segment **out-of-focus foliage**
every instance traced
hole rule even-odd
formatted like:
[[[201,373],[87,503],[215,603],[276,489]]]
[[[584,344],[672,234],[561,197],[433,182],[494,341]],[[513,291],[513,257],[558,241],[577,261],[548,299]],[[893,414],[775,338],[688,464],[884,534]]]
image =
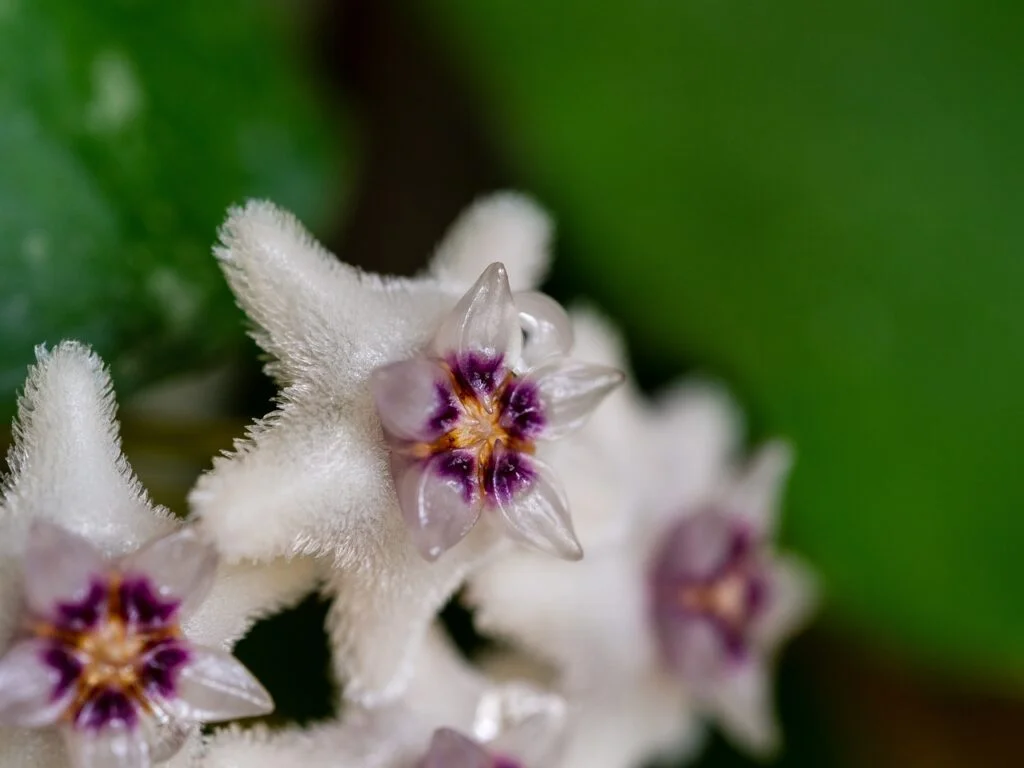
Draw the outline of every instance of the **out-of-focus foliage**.
[[[0,412],[8,413],[35,344],[73,337],[90,343],[112,363],[119,391],[211,358],[240,339],[243,327],[209,251],[226,207],[248,196],[270,196],[314,224],[337,202],[332,140],[289,42],[284,7],[246,0],[155,2],[123,0],[0,0],[0,313]]]
[[[747,2],[699,0],[563,0],[425,0],[423,10],[435,29],[449,36],[523,182],[557,210],[572,249],[564,268],[626,325],[636,346],[666,362],[695,361],[734,384],[768,432],[792,435],[800,457],[787,502],[787,536],[823,573],[835,611],[866,628],[913,645],[922,656],[972,667],[1024,669],[1024,556],[1024,485],[1017,480],[1024,450],[1020,381],[1024,378],[1024,205],[1023,6],[1017,2]]]

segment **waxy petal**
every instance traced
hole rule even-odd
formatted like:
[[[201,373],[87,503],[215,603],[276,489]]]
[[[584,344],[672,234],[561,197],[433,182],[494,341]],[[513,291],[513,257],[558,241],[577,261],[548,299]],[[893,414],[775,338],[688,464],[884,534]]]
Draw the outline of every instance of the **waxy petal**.
[[[210,543],[203,539],[198,529],[193,526],[186,526],[169,535],[156,539],[138,550],[122,558],[118,563],[119,569],[127,575],[140,575],[146,577],[161,599],[181,603],[178,615],[187,615],[205,599],[212,585],[218,563],[217,551]]]
[[[517,312],[509,286],[507,272],[502,264],[495,263],[490,265],[442,323],[434,340],[434,350],[443,359],[455,354],[460,361],[474,358],[499,359],[511,368],[518,363],[522,346],[522,333]]]
[[[109,567],[102,555],[89,541],[45,520],[36,519],[30,528],[24,554],[24,586],[28,608],[38,616],[57,621],[61,619],[61,607],[86,601],[93,589],[104,583]]]
[[[513,298],[519,314],[520,324],[525,335],[521,357],[522,369],[534,368],[553,358],[565,357],[572,351],[574,336],[571,321],[564,308],[550,296],[536,291],[515,293]]]
[[[471,739],[450,728],[441,728],[434,732],[426,756],[417,764],[417,768],[492,768],[492,759],[488,751]]]
[[[763,661],[752,661],[746,664],[738,665],[718,682],[711,697],[711,706],[723,729],[738,746],[752,753],[767,756],[777,750],[780,739],[778,725],[775,718],[771,678]]]
[[[273,711],[274,706],[270,695],[249,671],[229,653],[200,646],[193,646],[188,649],[189,659],[177,676],[174,694],[164,699],[163,706],[180,719],[193,722],[211,722],[263,715]]]
[[[770,653],[787,638],[802,628],[812,613],[818,601],[818,591],[817,580],[809,568],[793,557],[776,557],[769,567],[767,591],[767,603],[763,615],[758,619],[753,628],[759,646]]]
[[[465,210],[448,230],[430,265],[430,271],[444,282],[454,284],[464,290],[473,284],[488,265],[496,261],[505,264],[512,290],[534,289],[543,281],[550,260],[549,245],[553,228],[550,218],[540,207],[526,196],[512,192],[500,192],[481,198]]]
[[[415,462],[402,471],[399,461],[398,497],[407,526],[417,548],[426,560],[434,560],[463,539],[480,517],[481,503],[476,483],[476,460],[469,452],[452,452],[439,455],[425,462]]]
[[[517,477],[511,483],[512,492],[503,492],[499,486],[495,494],[509,537],[566,560],[579,560],[584,554],[574,532],[565,497],[551,469],[534,457],[521,456],[518,460],[522,463]],[[499,443],[494,450],[494,462],[499,472],[503,464],[504,455],[509,454]]]
[[[544,411],[546,422],[542,437],[546,439],[557,439],[581,427],[605,397],[624,382],[624,374],[618,369],[567,360],[531,372],[530,377],[539,389],[541,398],[545,405]]]
[[[437,360],[418,357],[384,366],[375,370],[371,376],[370,384],[383,428],[388,435],[402,440],[431,443],[452,428],[461,414],[461,407],[452,388],[451,376],[447,368]]]
[[[32,639],[15,643],[0,659],[0,725],[28,727],[38,727],[52,724],[57,721],[71,701],[74,694],[73,679],[68,679],[74,673],[74,669],[67,669],[67,664],[61,665],[48,663],[47,658],[54,645],[48,641]]]
[[[731,513],[741,517],[766,539],[773,535],[777,522],[780,498],[793,461],[792,449],[784,441],[776,440],[767,444],[758,451],[746,468],[734,482],[725,496],[724,502]]]
[[[481,697],[474,722],[474,735],[486,745],[490,754],[515,759],[516,764],[524,766],[544,766],[553,764],[562,739],[566,721],[566,701],[560,697],[521,683],[511,683],[487,691]]]
[[[152,760],[144,737],[140,729],[121,726],[114,726],[97,731],[65,728],[64,733],[69,760],[73,768],[149,768]]]

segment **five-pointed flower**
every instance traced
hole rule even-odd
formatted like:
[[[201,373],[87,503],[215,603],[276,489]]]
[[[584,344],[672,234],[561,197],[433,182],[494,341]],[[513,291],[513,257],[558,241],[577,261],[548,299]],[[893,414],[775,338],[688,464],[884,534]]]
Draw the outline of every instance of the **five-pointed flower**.
[[[480,517],[502,518],[506,531],[539,547],[573,558],[580,553],[556,482],[535,449],[535,442],[571,429],[618,379],[618,373],[564,361],[571,339],[563,312],[552,300],[529,291],[544,270],[549,225],[545,216],[523,198],[502,194],[472,207],[442,244],[428,274],[414,279],[382,278],[343,264],[315,243],[294,219],[263,202],[230,212],[217,254],[232,290],[256,327],[255,338],[273,358],[268,370],[281,384],[278,409],[256,426],[232,456],[219,459],[189,497],[205,529],[228,560],[307,554],[323,556],[332,603],[328,625],[346,696],[366,704],[397,697],[411,672],[410,660],[435,613],[471,569],[497,547],[501,526],[472,524]]]
[[[432,632],[419,649],[415,673],[399,701],[370,710],[353,707],[345,712],[340,721],[325,723],[309,728],[226,730],[212,737],[199,768],[275,768],[285,765],[300,765],[306,768],[539,768],[555,765],[561,748],[566,716],[565,702],[559,697],[522,682],[496,684],[468,666],[439,632]]]
[[[190,739],[192,744],[173,761],[183,766],[199,743],[197,723],[265,712],[271,703],[260,685],[225,651],[258,617],[299,596],[313,574],[308,565],[217,568],[217,558],[192,527],[183,527],[164,509],[152,506],[120,452],[110,381],[98,358],[81,345],[65,342],[52,351],[39,350],[22,396],[0,516],[0,729],[0,765],[45,768],[71,763],[82,768],[145,766],[172,756]],[[52,724],[59,725],[68,747],[62,748]]]
[[[603,534],[603,544],[590,544],[591,526],[578,527],[589,554],[584,561],[571,567],[524,552],[507,552],[470,578],[470,594],[481,628],[507,636],[557,666],[563,693],[578,710],[564,767],[636,764],[662,751],[693,747],[697,713],[713,716],[738,741],[753,751],[769,752],[777,742],[770,692],[770,662],[782,639],[801,624],[813,603],[813,580],[795,560],[774,554],[771,545],[779,489],[789,465],[788,451],[780,442],[767,445],[747,467],[736,469],[731,458],[737,443],[736,417],[721,394],[705,385],[679,389],[653,409],[632,405],[631,427],[621,429],[631,444],[644,448],[611,456],[601,475],[626,467],[633,478],[631,500],[613,497],[623,508],[590,513],[595,521],[619,516],[630,521],[622,536]],[[566,478],[570,499],[587,486],[587,477],[576,477],[557,458],[554,462]]]

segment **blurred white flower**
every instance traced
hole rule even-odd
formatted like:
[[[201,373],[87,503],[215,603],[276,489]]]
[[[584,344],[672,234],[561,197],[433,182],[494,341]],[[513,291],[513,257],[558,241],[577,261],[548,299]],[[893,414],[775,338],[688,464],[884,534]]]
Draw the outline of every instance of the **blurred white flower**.
[[[199,742],[196,723],[264,712],[271,703],[259,684],[223,650],[260,616],[284,605],[308,588],[313,570],[298,564],[283,570],[277,562],[255,574],[248,565],[218,570],[214,552],[162,508],[152,505],[121,454],[111,384],[100,360],[80,344],[66,342],[49,352],[39,349],[21,397],[0,521],[0,766],[51,767],[72,763],[78,766],[145,766],[173,755],[191,738],[192,746],[173,761],[184,765]],[[49,725],[59,722],[68,741],[66,752]]]
[[[556,762],[565,725],[565,704],[559,697],[523,683],[493,684],[461,660],[440,632],[434,631],[418,646],[414,674],[400,699],[380,708],[363,709],[353,705],[340,720],[307,728],[225,730],[212,737],[198,768],[277,768],[288,764],[310,768],[525,768],[546,768]]]
[[[532,455],[535,439],[575,425],[618,378],[613,372],[560,362],[570,343],[561,307],[533,291],[511,295],[511,288],[531,288],[546,268],[549,221],[532,203],[513,195],[499,195],[473,206],[453,228],[426,275],[413,279],[382,278],[341,263],[312,240],[292,217],[263,202],[230,212],[217,254],[235,296],[256,327],[254,337],[273,358],[267,369],[281,387],[279,406],[201,480],[189,498],[205,529],[228,559],[304,554],[321,557],[333,602],[328,621],[336,665],[348,698],[377,705],[398,695],[411,673],[411,660],[433,616],[470,570],[497,547],[502,526],[474,524],[483,509],[499,511],[507,532],[570,558],[579,552],[558,488],[541,460]]]
[[[703,715],[714,717],[739,744],[757,753],[769,753],[778,743],[771,693],[771,660],[781,641],[804,621],[814,602],[814,581],[796,561],[776,555],[771,546],[779,492],[789,467],[789,451],[779,442],[764,447],[747,467],[735,467],[739,423],[729,400],[711,386],[693,385],[677,389],[651,409],[627,392],[615,397],[578,436],[579,442],[616,446],[585,473],[566,464],[570,454],[551,457],[552,464],[566,480],[570,504],[580,509],[579,497],[588,498],[587,514],[576,515],[578,533],[588,555],[582,563],[569,565],[522,551],[504,552],[471,577],[469,596],[481,628],[518,642],[526,649],[554,665],[559,688],[569,701],[572,726],[563,768],[637,765],[661,752],[679,753],[698,745]],[[576,315],[577,337],[607,351],[601,362],[622,367],[615,345],[592,314]],[[603,498],[592,493],[594,477],[615,477],[618,491]],[[612,423],[621,437],[617,444],[607,440]]]

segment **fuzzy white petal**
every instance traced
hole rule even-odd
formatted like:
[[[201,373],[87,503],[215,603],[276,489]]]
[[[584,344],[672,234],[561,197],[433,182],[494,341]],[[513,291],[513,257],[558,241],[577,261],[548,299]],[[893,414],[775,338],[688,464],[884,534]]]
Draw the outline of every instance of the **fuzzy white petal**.
[[[256,621],[292,605],[314,589],[319,579],[316,560],[306,557],[297,557],[290,559],[278,559],[263,563],[245,562],[221,565],[208,596],[194,613],[184,619],[183,628],[188,638],[197,644],[228,649],[248,631]]]
[[[221,244],[215,252],[238,302],[256,325],[255,339],[275,360],[268,368],[282,384],[300,383],[334,393],[340,401],[351,385],[361,386],[373,367],[407,357],[430,338],[442,315],[453,306],[458,294],[449,295],[435,281],[380,278],[342,263],[317,243],[293,216],[267,202],[251,201],[243,207],[231,209],[220,233]]]
[[[431,273],[466,290],[489,264],[498,261],[506,265],[513,290],[535,289],[544,279],[550,261],[549,247],[552,231],[552,222],[545,212],[530,199],[517,193],[503,192],[482,198],[462,213],[446,234],[430,266]]]
[[[619,768],[644,765],[657,757],[666,756],[674,765],[681,757],[695,754],[703,742],[705,733],[688,709],[682,693],[678,688],[655,678],[633,686],[618,688],[608,688],[569,700],[570,728],[562,759],[552,764],[560,768]]]
[[[154,509],[121,453],[115,417],[116,408],[110,379],[101,360],[84,346],[75,342],[64,342],[49,351],[41,347],[36,350],[37,362],[30,370],[21,398],[9,460],[11,471],[5,496],[5,514],[24,523],[39,516],[87,537],[107,555],[119,554],[134,549],[149,538],[172,529],[171,516],[161,508]]]
[[[490,690],[481,697],[474,723],[474,735],[494,753],[514,757],[522,764],[528,766],[545,766],[551,764],[553,756],[561,747],[566,721],[566,704],[563,698],[522,683],[512,683]]]
[[[325,592],[334,599],[327,620],[338,675],[345,683],[345,696],[366,705],[376,705],[396,697],[409,680],[427,627],[436,613],[463,581],[467,573],[477,566],[498,544],[498,528],[492,525],[478,525],[458,544],[433,563],[425,561],[413,545],[397,508],[393,506],[376,530],[363,530],[353,537],[353,545],[364,547],[365,557],[344,567],[332,569]]]

